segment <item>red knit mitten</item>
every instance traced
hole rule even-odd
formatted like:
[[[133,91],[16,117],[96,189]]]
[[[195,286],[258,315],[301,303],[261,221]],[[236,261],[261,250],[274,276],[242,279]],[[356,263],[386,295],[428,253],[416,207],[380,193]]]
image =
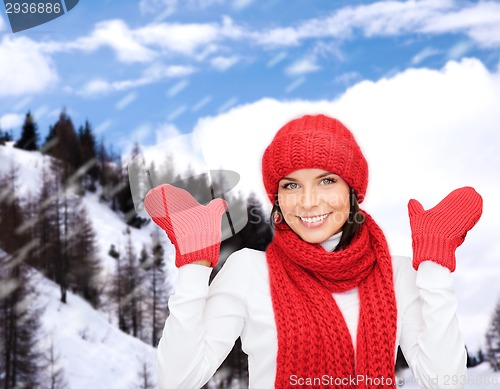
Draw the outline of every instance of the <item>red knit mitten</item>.
[[[456,266],[455,249],[462,244],[468,231],[476,224],[482,214],[482,198],[472,187],[464,187],[453,191],[434,207],[426,211],[418,201],[413,199],[409,201],[408,206],[412,235],[413,257],[413,266],[416,271],[422,261],[431,260],[446,267],[453,272]]]
[[[211,267],[217,266],[222,236],[221,227],[221,217],[227,207],[227,203],[222,199],[214,199],[206,206],[200,205],[189,192],[167,184],[163,184],[149,191],[144,200],[144,206],[153,221],[165,231],[176,249],[176,263],[177,267],[200,260],[206,260],[211,262]]]

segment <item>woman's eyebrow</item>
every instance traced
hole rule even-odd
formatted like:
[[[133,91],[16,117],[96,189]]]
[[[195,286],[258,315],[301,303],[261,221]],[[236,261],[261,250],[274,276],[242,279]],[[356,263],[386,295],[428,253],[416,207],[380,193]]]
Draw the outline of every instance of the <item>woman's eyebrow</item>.
[[[316,177],[315,178],[315,179],[319,179],[330,175],[332,175],[335,173],[328,172],[320,174]],[[292,177],[284,177],[279,181],[284,180],[286,180],[295,182],[299,181],[299,180]]]
[[[315,178],[318,179],[331,175],[335,174],[334,173],[328,172],[321,174],[320,175]]]

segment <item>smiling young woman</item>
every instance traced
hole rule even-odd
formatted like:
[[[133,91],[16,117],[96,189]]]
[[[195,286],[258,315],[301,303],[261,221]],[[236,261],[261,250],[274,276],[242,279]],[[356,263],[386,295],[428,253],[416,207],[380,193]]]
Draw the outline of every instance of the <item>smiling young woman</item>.
[[[455,269],[455,250],[481,216],[482,198],[471,188],[456,189],[435,207],[426,211],[415,199],[408,202],[414,258],[391,256],[384,234],[373,218],[358,206],[363,202],[368,183],[368,165],[353,135],[339,120],[323,115],[307,115],[288,122],[278,131],[262,156],[262,176],[269,199],[274,205],[271,216],[275,234],[265,253],[245,248],[232,254],[209,286],[210,269],[218,262],[221,234],[221,217],[226,207],[222,199],[213,200],[207,207],[199,205],[189,193],[168,185],[155,188],[147,194],[144,204],[154,221],[166,231],[176,249],[176,264],[179,268],[176,291],[169,301],[170,312],[158,348],[158,382],[160,388],[200,388],[210,379],[229,352],[238,336],[249,359],[249,387],[258,389],[283,388],[299,385],[326,388],[396,388],[395,369],[396,349],[400,346],[412,371],[423,388],[446,387],[446,377],[458,377],[456,382],[466,382],[466,352],[456,316],[456,301],[450,273]]]
[[[347,183],[340,176],[321,169],[300,169],[289,174],[280,180],[277,194],[279,207],[285,221],[291,229],[305,241],[311,243],[320,243],[341,231],[347,220],[350,212],[350,189]]]

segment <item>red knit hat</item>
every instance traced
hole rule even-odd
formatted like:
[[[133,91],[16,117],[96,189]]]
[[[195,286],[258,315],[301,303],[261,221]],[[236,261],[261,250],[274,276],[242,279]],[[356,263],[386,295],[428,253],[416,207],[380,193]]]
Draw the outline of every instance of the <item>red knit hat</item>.
[[[342,177],[355,192],[359,203],[363,201],[366,192],[368,181],[368,167],[367,162],[352,133],[338,120],[321,114],[315,116],[307,115],[289,122],[278,131],[270,145],[266,148],[262,160],[262,170],[264,185],[272,204],[274,202],[279,180],[294,171],[307,168],[316,168],[329,171]]]

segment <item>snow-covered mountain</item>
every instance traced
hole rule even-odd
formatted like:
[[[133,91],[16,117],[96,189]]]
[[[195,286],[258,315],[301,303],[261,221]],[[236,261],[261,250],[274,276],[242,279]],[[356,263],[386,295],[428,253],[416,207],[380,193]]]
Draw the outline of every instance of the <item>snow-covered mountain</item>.
[[[155,348],[119,330],[117,326],[116,311],[97,311],[85,300],[69,291],[66,304],[61,303],[59,286],[33,269],[30,281],[38,295],[36,305],[44,309],[41,318],[42,330],[40,346],[46,348],[49,341],[53,343],[57,359],[63,369],[65,378],[71,389],[109,389],[140,388],[140,375],[146,365],[153,385],[156,385],[156,352]],[[102,268],[102,283],[110,282],[116,266],[115,260],[107,254],[112,243],[117,249],[124,249],[126,237],[125,232],[127,226],[122,217],[100,201],[97,194],[87,193],[82,200],[97,236],[97,249]],[[0,146],[0,175],[4,175],[11,167],[18,169],[17,195],[21,198],[36,194],[41,186],[42,175],[48,172],[49,157],[37,152],[29,152],[13,148],[11,144]],[[144,244],[151,241],[152,224],[142,229],[130,229],[135,250],[138,254]],[[169,242],[165,239],[166,255],[172,252]],[[175,277],[175,269],[169,273]],[[167,260],[170,266],[172,261]]]
[[[47,348],[47,342],[53,342],[56,360],[62,369],[70,389],[121,389],[141,388],[141,375],[145,363],[153,384],[156,382],[155,363],[156,358],[155,349],[136,338],[119,330],[108,315],[95,310],[81,297],[68,293],[68,300],[66,304],[60,302],[59,286],[44,277],[39,273],[34,273],[31,280],[39,296],[37,304],[45,309],[42,318],[42,330],[46,335],[42,340],[42,347]]]

